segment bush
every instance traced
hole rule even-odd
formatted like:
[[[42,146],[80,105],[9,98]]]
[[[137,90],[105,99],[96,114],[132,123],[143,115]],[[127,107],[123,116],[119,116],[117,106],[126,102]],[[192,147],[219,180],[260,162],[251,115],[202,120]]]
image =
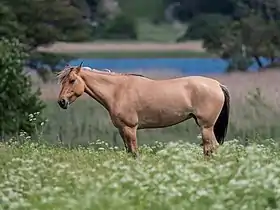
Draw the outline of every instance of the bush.
[[[231,21],[229,17],[219,14],[200,14],[202,15],[195,16],[190,22],[185,34],[181,37],[180,37],[178,41],[189,40],[187,39],[192,40],[203,39],[206,37],[211,37],[219,39],[220,33],[222,30],[224,26],[225,28],[230,21]]]
[[[137,38],[137,29],[136,24],[134,21],[134,20],[123,14],[119,14],[113,19],[106,21],[102,27],[101,31],[100,38],[107,39],[129,39],[136,40]]]
[[[40,113],[45,106],[42,101],[39,100],[40,91],[38,90],[34,93],[32,93],[32,86],[30,77],[24,74],[23,68],[24,66],[24,61],[27,57],[24,51],[23,45],[20,44],[18,40],[14,39],[10,40],[3,38],[0,41],[0,102],[0,130],[2,138],[16,134],[21,131],[25,132],[30,135],[35,134],[38,127],[44,120],[44,119]]]

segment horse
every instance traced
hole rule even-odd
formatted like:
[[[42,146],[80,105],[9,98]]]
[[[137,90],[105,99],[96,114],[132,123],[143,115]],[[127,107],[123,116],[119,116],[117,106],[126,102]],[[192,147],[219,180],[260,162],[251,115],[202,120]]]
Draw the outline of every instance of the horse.
[[[111,119],[112,124],[116,127],[123,141],[127,153],[132,154],[133,157],[138,157],[139,153],[137,143],[137,130],[143,129],[162,128],[175,125],[190,119],[194,119],[201,132],[202,139],[203,153],[205,157],[209,156],[216,151],[219,146],[223,144],[227,131],[229,121],[230,103],[230,96],[229,91],[226,86],[214,79],[202,76],[189,76],[157,80],[152,79],[139,74],[119,73],[108,71],[101,71],[87,67],[83,67],[83,62],[78,66],[65,68],[58,73],[57,77],[61,87],[58,97],[58,104],[62,109],[66,109],[79,97],[85,93],[95,100],[106,109]]]

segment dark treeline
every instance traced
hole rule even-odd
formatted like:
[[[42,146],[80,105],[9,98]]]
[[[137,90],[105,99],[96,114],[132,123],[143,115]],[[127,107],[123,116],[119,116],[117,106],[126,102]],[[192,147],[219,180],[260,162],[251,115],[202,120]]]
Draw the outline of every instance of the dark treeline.
[[[153,24],[169,23],[176,20],[188,26],[185,33],[176,41],[195,40],[203,40],[204,47],[210,52],[230,61],[229,71],[234,70],[246,71],[251,63],[255,60],[262,69],[261,56],[270,59],[272,63],[276,64],[279,56],[280,40],[280,24],[279,20],[280,10],[280,0],[165,0],[52,0],[0,0],[0,96],[1,100],[0,107],[0,140],[8,138],[23,131],[30,135],[38,134],[41,126],[44,122],[43,111],[45,106],[39,98],[39,91],[32,94],[32,80],[22,71],[26,64],[36,69],[43,79],[47,80],[47,72],[55,69],[58,63],[64,64],[71,57],[37,52],[38,47],[48,45],[58,41],[82,42],[100,39],[129,40],[139,40],[137,29],[137,20],[143,18],[147,19]],[[41,65],[47,64],[48,68]]]
[[[79,42],[100,39],[138,40],[137,23],[137,18],[145,18],[154,24],[171,21],[169,19],[180,21],[188,25],[187,31],[176,41],[181,41],[198,39],[203,40],[204,45],[207,50],[230,62],[229,70],[246,70],[255,59],[262,69],[261,57],[269,58],[273,63],[277,61],[280,40],[279,21],[280,0],[183,0],[144,0],[140,1],[136,0],[0,0],[0,37],[16,37],[23,43],[30,54],[29,65],[40,70],[39,63],[47,63],[52,70],[64,57],[64,62],[72,58],[68,57],[36,52],[37,47],[47,45],[59,41],[75,41]],[[44,77],[46,71],[38,71]]]
[[[36,49],[41,46],[45,46],[53,43],[57,41],[67,41],[78,42],[89,41],[101,38],[106,39],[137,39],[136,29],[134,23],[122,12],[105,4],[103,0],[0,0],[0,37],[11,38],[16,38],[25,45],[27,51],[30,56],[27,64],[31,67],[37,70],[41,77],[47,81],[48,69],[54,70],[58,63],[64,64],[72,57],[37,52]]]
[[[201,14],[210,14],[217,13],[227,15],[232,15],[234,12],[234,3],[230,0],[214,0],[210,1],[204,0],[168,0],[168,3],[177,5],[175,8],[174,12],[174,16],[181,21],[186,22],[190,21],[193,18]]]
[[[180,3],[174,11],[174,15],[180,20],[189,24],[187,31],[178,41],[193,39],[202,39],[204,42],[204,47],[209,51],[220,56],[230,62],[229,71],[236,70],[246,71],[255,59],[261,70],[263,66],[260,57],[270,59],[271,63],[275,63],[279,54],[280,34],[280,27],[279,23],[280,11],[280,0],[214,0],[210,1],[204,0],[181,0],[179,1],[170,1]]]

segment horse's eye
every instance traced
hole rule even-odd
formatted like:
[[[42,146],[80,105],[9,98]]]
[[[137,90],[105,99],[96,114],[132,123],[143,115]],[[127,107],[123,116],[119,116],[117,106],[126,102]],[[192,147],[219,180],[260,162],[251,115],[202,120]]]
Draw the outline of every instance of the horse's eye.
[[[76,81],[74,80],[71,80],[69,81],[71,85],[72,84]]]

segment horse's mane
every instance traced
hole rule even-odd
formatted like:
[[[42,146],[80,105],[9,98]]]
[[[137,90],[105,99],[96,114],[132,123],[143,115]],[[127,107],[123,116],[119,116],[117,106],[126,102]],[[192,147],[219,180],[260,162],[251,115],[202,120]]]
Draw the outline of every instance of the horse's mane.
[[[112,72],[111,70],[107,69],[97,70],[99,69],[93,69],[89,67],[82,67],[83,70],[98,72],[98,73],[112,75],[119,75],[136,76],[143,77],[147,78],[143,75],[134,73],[122,73]],[[66,68],[65,68],[61,71],[57,73],[57,77],[59,81],[59,83],[62,83],[65,78],[67,78],[69,74],[73,68],[74,67],[66,66]]]

